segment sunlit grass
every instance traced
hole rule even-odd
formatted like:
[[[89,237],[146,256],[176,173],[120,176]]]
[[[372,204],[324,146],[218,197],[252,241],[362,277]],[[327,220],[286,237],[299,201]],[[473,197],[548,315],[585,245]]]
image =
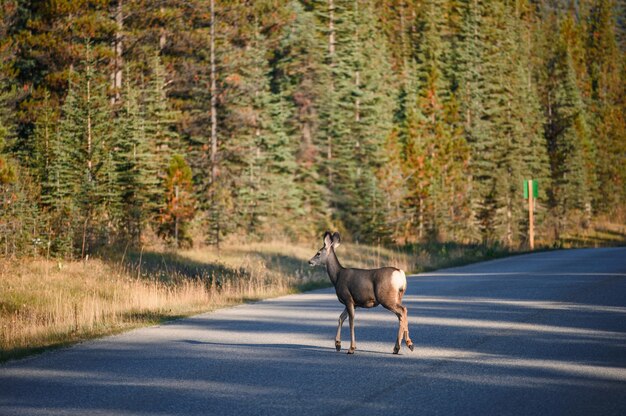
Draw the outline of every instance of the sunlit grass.
[[[39,351],[133,328],[240,303],[330,286],[324,268],[312,268],[306,263],[323,244],[297,245],[281,241],[259,243],[229,244],[218,251],[213,248],[197,248],[172,252],[146,249],[137,251],[116,250],[104,259],[94,258],[84,261],[63,261],[38,259],[0,260],[0,361],[23,356]],[[506,247],[447,243],[418,244],[399,248],[391,248],[343,243],[336,252],[344,267],[373,268],[392,265],[411,273],[460,265],[507,255],[512,252]],[[576,246],[587,241],[588,245],[624,244],[626,228],[606,222],[589,230],[588,234],[577,234]]]
[[[565,248],[590,247],[622,246],[626,244],[626,224],[605,220],[592,223],[586,228],[579,228],[563,235],[558,243]]]
[[[25,260],[15,261],[3,261],[0,268],[0,360],[18,356],[43,348],[65,344],[150,323],[156,323],[165,318],[185,315],[206,309],[208,305],[216,305],[218,301],[214,293],[206,288],[201,281],[188,280],[172,285],[155,280],[137,279],[100,260],[63,263],[41,260]]]
[[[295,245],[285,242],[269,242],[225,246],[220,251],[210,248],[201,248],[172,252],[143,250],[110,256],[105,260],[94,258],[84,261],[63,261],[38,259],[0,260],[0,361],[83,340],[239,303],[267,298],[331,285],[323,268],[311,268],[306,262],[320,247]],[[336,250],[343,263],[351,267],[374,267],[390,265],[407,269],[410,263],[407,255],[390,249],[346,244]]]

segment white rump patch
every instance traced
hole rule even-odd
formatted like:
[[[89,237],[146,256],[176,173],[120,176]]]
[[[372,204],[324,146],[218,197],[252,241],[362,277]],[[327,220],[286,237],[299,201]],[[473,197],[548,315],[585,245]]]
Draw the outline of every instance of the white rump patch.
[[[406,278],[405,273],[401,270],[397,270],[392,273],[391,278],[392,286],[398,291],[407,289],[406,288]]]

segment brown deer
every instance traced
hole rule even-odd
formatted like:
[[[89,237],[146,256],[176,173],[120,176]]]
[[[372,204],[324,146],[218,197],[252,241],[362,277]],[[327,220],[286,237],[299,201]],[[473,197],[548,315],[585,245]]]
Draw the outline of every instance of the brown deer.
[[[356,348],[354,327],[355,307],[370,308],[381,305],[395,314],[399,320],[399,329],[393,353],[398,355],[403,337],[408,348],[413,352],[414,346],[409,337],[407,309],[401,302],[407,286],[405,272],[399,269],[391,267],[368,270],[342,267],[335,253],[335,249],[340,245],[340,235],[336,231],[333,235],[327,231],[324,235],[324,245],[309,262],[310,266],[325,265],[330,279],[335,288],[338,299],[346,307],[340,316],[335,341],[336,351],[341,351],[341,342],[340,338],[342,325],[346,317],[349,317],[351,337],[351,343],[347,354],[353,354]]]

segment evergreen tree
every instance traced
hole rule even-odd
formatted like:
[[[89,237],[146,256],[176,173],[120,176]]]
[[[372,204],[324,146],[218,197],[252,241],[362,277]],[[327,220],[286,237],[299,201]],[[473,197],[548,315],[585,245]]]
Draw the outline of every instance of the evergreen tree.
[[[285,122],[286,132],[291,139],[297,141],[295,185],[301,193],[303,214],[308,218],[301,224],[300,235],[311,237],[317,234],[319,230],[328,228],[329,219],[327,213],[327,197],[323,183],[324,171],[322,167],[326,156],[326,141],[322,134],[320,115],[323,111],[321,98],[328,86],[323,80],[324,74],[323,58],[327,50],[325,41],[321,41],[321,24],[312,11],[305,9],[301,2],[294,0],[289,3],[288,8],[293,12],[293,19],[283,30],[283,36],[278,49],[271,82],[286,101],[281,105],[286,117]]]
[[[306,239],[328,228],[343,229],[355,241],[372,242],[429,240],[500,243],[515,247],[527,244],[529,226],[521,190],[524,179],[537,179],[540,184],[535,216],[540,239],[557,238],[572,225],[588,225],[595,215],[620,215],[626,203],[626,171],[624,159],[626,76],[620,7],[615,0],[556,1],[416,0],[259,0],[199,1],[98,0],[39,2],[7,0],[0,2],[0,166],[2,181],[1,246],[7,254],[33,252],[34,247],[56,255],[88,255],[99,245],[121,238],[136,244],[141,241],[148,226],[155,225],[166,239],[184,241],[192,232],[189,213],[174,214],[176,197],[170,163],[186,171],[176,154],[191,168],[193,189],[184,196],[197,212],[198,236],[217,246],[228,233],[263,238],[281,233],[295,239]]]
[[[594,209],[606,212],[614,211],[615,207],[622,206],[626,198],[626,169],[623,162],[620,158],[624,156],[626,125],[625,121],[626,107],[626,62],[623,58],[624,51],[619,49],[616,17],[618,9],[615,0],[597,0],[592,3],[588,21],[588,32],[585,37],[586,48],[587,70],[590,83],[590,102],[588,106],[592,117],[587,117],[593,141],[583,148],[583,156],[586,169],[594,174],[588,176],[587,186],[591,189]]]
[[[180,150],[179,137],[178,133],[176,129],[176,124],[179,117],[179,113],[171,109],[168,101],[167,92],[168,81],[166,77],[165,69],[158,54],[151,57],[151,71],[148,84],[145,88],[143,103],[145,109],[143,117],[145,121],[145,133],[155,154],[155,163],[159,168],[161,177],[163,177],[169,163],[172,154]]]
[[[114,231],[119,215],[119,191],[114,162],[114,144],[110,135],[108,125],[110,118],[110,111],[104,83],[96,71],[93,59],[88,52],[87,58],[83,64],[84,68],[79,74],[80,87],[79,104],[81,119],[77,127],[79,132],[78,141],[78,159],[82,177],[79,184],[79,192],[78,205],[81,212],[82,230],[81,255],[86,255],[89,249],[90,244],[108,242],[111,235]]]
[[[493,145],[486,116],[485,100],[487,95],[486,43],[486,39],[483,32],[485,11],[485,4],[480,0],[464,2],[460,44],[459,49],[459,67],[461,75],[459,81],[459,94],[460,106],[464,124],[464,134],[471,151],[469,169],[470,219],[466,227],[469,235],[474,239],[486,239],[491,228],[489,198],[494,188],[494,180],[497,173],[492,151]]]
[[[48,166],[47,179],[43,186],[42,203],[51,212],[54,231],[51,233],[55,248],[63,255],[69,254],[70,240],[81,256],[88,254],[89,248],[98,242],[107,242],[114,231],[119,213],[119,191],[114,162],[114,144],[108,130],[109,114],[108,101],[93,65],[92,59],[89,54],[82,70],[76,73],[77,83],[70,81],[70,87],[63,106],[57,132],[49,145],[50,160]]]
[[[445,21],[441,18],[447,13],[440,13],[444,4],[435,0],[424,3],[418,18],[417,25],[420,35],[417,40],[414,71],[416,78],[414,84],[413,101],[410,105],[405,123],[407,156],[406,164],[409,189],[409,193],[413,195],[409,202],[409,206],[415,212],[414,223],[417,239],[433,238],[446,239],[450,237],[464,201],[460,194],[464,188],[463,165],[467,159],[467,153],[462,150],[464,146],[458,119],[458,109],[455,98],[449,91],[454,81],[446,76],[452,64],[452,58],[443,52],[450,50],[450,41],[443,36],[447,31]]]
[[[524,64],[530,60],[531,54],[522,15],[532,13],[525,8],[524,2],[502,3],[492,3],[476,1],[466,5],[461,37],[463,48],[459,54],[459,66],[461,73],[459,94],[462,112],[465,122],[465,133],[471,150],[470,169],[471,177],[472,215],[483,240],[503,242],[508,245],[517,245],[524,240],[527,227],[521,197],[521,187],[526,175],[533,175],[541,179],[546,177],[546,156],[542,149],[541,126],[538,103],[530,69]]]
[[[93,64],[101,71],[109,62],[110,47],[114,34],[114,25],[109,15],[109,2],[101,0],[74,1],[70,0],[60,0],[52,2],[46,1],[18,2],[14,24],[10,33],[17,46],[15,64],[17,83],[26,87],[29,93],[20,97],[20,122],[14,148],[23,162],[30,166],[30,155],[34,153],[33,141],[28,139],[33,131],[36,112],[45,93],[50,92],[50,101],[53,105],[62,102],[67,91],[70,73],[80,67],[90,53]]]
[[[583,147],[588,138],[589,132],[588,127],[584,114],[584,107],[577,85],[571,57],[568,49],[561,40],[558,44],[553,61],[553,65],[548,69],[552,100],[549,108],[546,133],[552,175],[551,202],[554,209],[557,222],[556,229],[556,238],[559,238],[569,214],[576,211],[581,212],[589,208],[590,198],[583,153]]]
[[[166,186],[167,171],[172,155],[181,151],[183,146],[177,129],[177,125],[181,115],[179,111],[173,110],[172,105],[168,99],[169,87],[169,75],[166,71],[160,56],[155,53],[150,58],[150,71],[148,81],[143,87],[138,118],[139,127],[137,131],[140,136],[136,139],[135,147],[139,153],[137,157],[138,170],[143,171],[138,179],[145,184],[141,200],[145,198],[144,211],[145,220],[155,216],[163,207],[162,193]]]
[[[138,89],[127,81],[123,99],[124,105],[117,114],[118,123],[115,142],[116,149],[115,156],[115,162],[120,191],[122,220],[121,232],[125,232],[132,242],[140,242],[143,232],[160,212],[163,203],[162,191],[165,187],[162,184],[164,174],[160,172],[156,157],[157,149],[155,142],[149,139],[146,126],[149,122],[146,117],[146,113],[141,103]]]
[[[188,233],[188,222],[194,217],[195,203],[193,198],[192,175],[191,169],[187,164],[182,156],[178,154],[174,154],[171,159],[167,170],[165,200],[166,202],[161,214],[159,231],[161,235],[170,240],[177,247],[191,247],[192,241]]]
[[[408,223],[405,210],[405,202],[407,199],[407,191],[404,166],[405,162],[398,129],[394,129],[388,136],[385,143],[384,150],[386,157],[385,163],[381,165],[377,173],[377,177],[381,195],[382,206],[378,209],[385,218],[385,222],[389,232],[389,238],[399,243],[405,241],[407,232],[406,227]]]
[[[517,93],[512,107],[516,125],[516,130],[520,137],[522,152],[520,156],[521,163],[521,180],[533,178],[539,182],[539,195],[535,202],[538,211],[535,216],[536,229],[541,230],[545,214],[545,208],[547,201],[546,191],[550,186],[550,168],[544,132],[543,119],[538,90],[539,86],[534,76],[532,62],[536,52],[533,48],[533,33],[537,31],[537,20],[533,5],[529,2],[521,1],[515,5],[515,12],[519,18],[516,24],[514,41],[515,45],[514,66],[516,77]],[[517,214],[520,242],[528,241],[529,224],[525,210]],[[519,208],[519,196],[522,191],[519,182],[513,191],[512,199],[517,199]]]
[[[286,118],[285,103],[280,96],[271,95],[268,105],[269,118],[262,134],[258,137],[260,149],[261,180],[260,185],[263,193],[260,210],[265,214],[263,235],[268,235],[273,231],[279,230],[287,233],[292,237],[297,237],[301,229],[299,225],[307,220],[302,202],[302,192],[296,184],[296,175],[297,167],[296,156],[297,142],[286,132]]]
[[[386,228],[373,224],[380,223],[382,202],[376,200],[380,198],[380,192],[375,173],[385,161],[381,151],[386,137],[392,129],[393,104],[391,99],[394,95],[392,73],[386,53],[386,40],[380,36],[381,30],[372,31],[366,28],[372,25],[379,28],[371,1],[334,1],[327,4],[319,4],[318,17],[328,31],[328,48],[326,61],[327,71],[325,80],[328,86],[327,90],[320,98],[321,136],[327,139],[322,149],[325,154],[326,185],[331,195],[330,204],[334,221],[347,229],[355,239],[366,241],[377,236],[371,235],[368,230]]]
[[[74,254],[75,241],[75,232],[77,233],[79,219],[77,198],[80,193],[81,171],[79,147],[81,130],[80,126],[83,121],[79,105],[79,96],[76,85],[71,76],[65,101],[61,109],[57,127],[49,137],[49,144],[39,147],[42,152],[37,158],[49,160],[47,164],[47,172],[41,173],[43,178],[41,200],[42,206],[47,218],[47,226],[48,242],[53,253],[60,256],[69,257]],[[46,117],[44,112],[37,129],[40,137],[39,143],[45,140],[46,130]]]

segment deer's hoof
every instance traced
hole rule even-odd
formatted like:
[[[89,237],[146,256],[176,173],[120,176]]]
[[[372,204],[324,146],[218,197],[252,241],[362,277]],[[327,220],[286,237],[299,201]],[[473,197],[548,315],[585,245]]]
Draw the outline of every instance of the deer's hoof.
[[[414,351],[414,344],[412,343],[408,344],[407,343],[408,348],[412,351]]]
[[[341,343],[340,341],[336,341],[335,344],[336,351],[340,351],[341,349]]]
[[[395,346],[393,350],[393,354],[398,354],[400,350],[400,347],[396,346]]]
[[[348,351],[347,354],[354,354],[355,350],[356,349],[351,347]]]

